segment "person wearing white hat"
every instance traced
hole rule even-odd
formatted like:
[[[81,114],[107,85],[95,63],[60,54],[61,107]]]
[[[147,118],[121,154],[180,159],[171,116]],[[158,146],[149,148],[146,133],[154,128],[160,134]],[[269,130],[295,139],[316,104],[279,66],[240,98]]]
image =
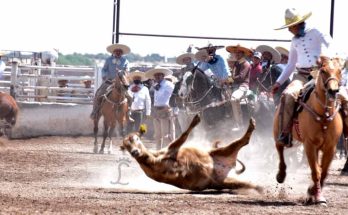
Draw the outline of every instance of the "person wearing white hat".
[[[196,65],[195,58],[195,54],[192,53],[192,46],[189,46],[189,47],[186,53],[179,55],[176,59],[176,63],[184,66],[180,69],[179,79],[181,77],[186,71],[190,71],[194,69]]]
[[[229,82],[228,78],[232,76],[231,75],[227,62],[221,55],[217,54],[216,55],[216,50],[223,48],[225,47],[223,46],[215,46],[211,44],[208,44],[208,46],[200,48],[196,48],[200,51],[201,59],[197,59],[199,60],[206,63],[200,65],[199,68],[203,70],[203,71],[210,70],[214,75],[217,80],[219,80],[220,84],[225,84],[223,83]]]
[[[276,30],[287,28],[294,35],[291,42],[289,53],[288,63],[284,70],[272,88],[272,92],[275,93],[279,90],[280,86],[287,80],[296,67],[298,72],[294,75],[291,83],[284,91],[281,98],[280,107],[280,112],[282,112],[279,118],[279,131],[278,142],[287,147],[292,147],[292,139],[290,133],[295,103],[301,90],[306,82],[307,83],[311,76],[315,76],[318,71],[317,65],[317,61],[321,54],[331,57],[334,52],[331,50],[330,45],[332,44],[332,40],[331,36],[322,32],[315,28],[308,28],[305,21],[310,17],[312,13],[301,13],[293,8],[285,10],[285,25],[279,28],[275,29]],[[348,124],[348,120],[344,120],[344,124]]]
[[[249,89],[254,92],[253,93],[257,95],[259,92],[258,88],[259,84],[257,81],[258,77],[259,79],[262,73],[262,67],[261,63],[262,55],[260,52],[255,51],[251,59],[252,62],[250,72],[249,85]]]
[[[128,123],[127,129],[129,133],[130,132],[139,131],[140,125],[142,124],[144,116],[149,117],[150,117],[151,113],[151,98],[149,93],[149,89],[145,86],[142,83],[148,79],[145,77],[145,73],[137,70],[132,72],[127,75],[127,78],[132,82],[129,88],[129,93],[132,97],[132,103],[130,109],[131,114],[131,118],[134,119],[134,122]]]
[[[128,46],[121,44],[112,44],[106,48],[109,53],[111,53],[111,56],[107,58],[101,71],[102,77],[103,82],[96,92],[94,99],[93,108],[90,118],[93,119],[96,117],[100,109],[100,105],[103,99],[103,96],[106,92],[108,87],[112,84],[112,80],[116,77],[117,74],[121,72],[127,75],[129,69],[128,67],[129,63],[127,59],[126,59],[124,55],[130,53],[130,49]],[[128,101],[130,107],[131,105],[131,96],[126,94]],[[133,121],[130,117],[128,121]]]
[[[172,126],[172,109],[169,103],[174,89],[174,84],[170,81],[166,80],[165,77],[174,74],[171,70],[165,68],[157,67],[146,72],[145,74],[147,78],[154,80],[156,84],[151,87],[154,93],[153,106],[153,112],[154,136],[156,144],[156,148],[159,150],[160,149],[169,143],[174,140],[173,134],[175,134],[174,128]]]
[[[259,89],[263,90],[268,89],[273,85],[275,80],[280,76],[283,70],[279,65],[279,64],[281,60],[281,54],[274,48],[270,46],[266,45],[259,45],[255,50],[262,53],[262,62],[261,60],[262,68],[263,72],[260,78],[260,85],[263,84],[263,86]],[[290,82],[290,78],[281,85],[280,90],[279,90],[274,94],[273,95],[273,99],[274,103],[276,106],[279,104],[281,95]]]

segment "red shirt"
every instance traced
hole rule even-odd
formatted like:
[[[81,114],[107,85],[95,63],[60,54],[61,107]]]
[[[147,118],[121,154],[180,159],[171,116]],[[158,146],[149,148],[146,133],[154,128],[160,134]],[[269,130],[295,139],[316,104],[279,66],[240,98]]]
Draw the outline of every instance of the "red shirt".
[[[255,92],[256,92],[257,86],[258,86],[257,79],[262,73],[262,68],[261,63],[260,63],[256,65],[252,64],[251,67],[249,81],[249,89]]]

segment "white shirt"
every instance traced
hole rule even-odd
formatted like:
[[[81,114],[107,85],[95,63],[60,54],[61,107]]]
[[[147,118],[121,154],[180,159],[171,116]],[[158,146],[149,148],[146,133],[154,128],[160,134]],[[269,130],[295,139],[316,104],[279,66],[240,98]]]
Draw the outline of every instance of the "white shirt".
[[[174,89],[174,85],[173,83],[165,79],[161,81],[159,90],[154,90],[154,106],[156,107],[165,106],[169,106],[169,104],[170,98]]]
[[[282,84],[288,79],[291,74],[295,69],[295,67],[302,68],[307,68],[317,66],[316,62],[319,57],[322,54],[329,57],[332,56],[331,50],[329,49],[332,42],[331,36],[324,34],[317,30],[316,28],[306,30],[305,36],[299,38],[293,37],[290,48],[289,55],[288,63],[281,75],[277,80],[278,83]]]
[[[151,113],[151,99],[148,88],[145,86],[141,84],[140,86],[139,84],[140,90],[137,92],[132,92],[131,90],[134,85],[135,84],[131,84],[128,91],[129,91],[129,94],[133,97],[133,101],[131,106],[131,110],[141,110],[145,109],[146,110],[146,114],[148,117]]]

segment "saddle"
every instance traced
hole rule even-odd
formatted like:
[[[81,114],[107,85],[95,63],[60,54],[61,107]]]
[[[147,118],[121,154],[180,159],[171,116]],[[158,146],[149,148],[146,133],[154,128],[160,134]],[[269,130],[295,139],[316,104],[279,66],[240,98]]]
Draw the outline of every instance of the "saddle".
[[[303,106],[299,104],[302,102],[305,103],[309,98],[315,87],[315,81],[311,80],[312,81],[307,82],[302,89],[295,104],[295,116],[297,119],[297,115],[303,110]]]

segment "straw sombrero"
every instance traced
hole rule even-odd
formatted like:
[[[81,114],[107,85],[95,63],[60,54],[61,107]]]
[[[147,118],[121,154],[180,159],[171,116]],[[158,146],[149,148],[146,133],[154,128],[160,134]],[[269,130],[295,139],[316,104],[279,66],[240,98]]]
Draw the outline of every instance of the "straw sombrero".
[[[285,25],[282,26],[282,27],[274,29],[274,30],[278,30],[282,29],[287,28],[300,23],[304,21],[309,18],[312,14],[312,12],[307,13],[303,14],[302,14],[295,9],[293,8],[289,8],[291,9],[286,9],[285,14]]]
[[[286,48],[279,46],[275,47],[275,49],[282,55],[284,55],[289,56],[289,52]]]
[[[130,48],[127,46],[123,44],[114,44],[110,45],[106,48],[108,52],[113,53],[115,49],[121,49],[123,52],[123,54],[127,54],[130,53]]]
[[[203,49],[201,50],[197,52],[196,51],[195,58],[197,60],[203,62],[209,57],[209,55],[206,49]]]
[[[136,77],[140,77],[142,82],[148,80],[148,79],[145,75],[145,73],[138,70],[131,72],[127,75],[128,80],[133,80],[135,76]]]
[[[185,53],[183,54],[182,54],[176,58],[176,63],[182,65],[186,64],[182,61],[186,58],[191,58],[193,60],[195,56],[193,53]]]
[[[231,53],[235,53],[240,51],[244,53],[246,57],[247,55],[248,57],[252,56],[252,52],[253,53],[251,49],[244,47],[238,44],[239,45],[232,46],[228,46],[226,47],[226,51]]]
[[[170,70],[165,68],[158,67],[153,69],[148,70],[145,74],[145,77],[149,79],[154,79],[154,75],[158,73],[160,73],[164,74],[164,76],[172,75],[174,73]]]
[[[170,79],[171,82],[175,84],[176,83],[178,82],[178,78],[172,75],[168,75],[163,78],[168,79]]]
[[[270,52],[272,56],[272,61],[277,64],[280,62],[281,58],[281,56],[279,52],[275,49],[270,46],[266,45],[261,45],[256,48],[256,51],[261,52],[263,55],[263,52]]]

